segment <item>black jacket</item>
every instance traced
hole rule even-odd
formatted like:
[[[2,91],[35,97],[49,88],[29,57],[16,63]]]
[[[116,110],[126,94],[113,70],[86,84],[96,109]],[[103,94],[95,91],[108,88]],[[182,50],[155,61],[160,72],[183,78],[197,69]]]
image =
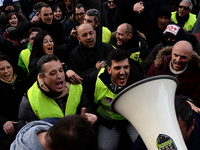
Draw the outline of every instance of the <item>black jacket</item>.
[[[117,6],[114,18],[114,24],[117,26],[125,22],[130,24],[134,27],[133,28],[138,30],[142,32],[144,32],[144,28],[145,29],[149,12],[153,7],[154,5],[154,1],[156,0],[143,0],[144,10],[141,14],[137,14],[139,13],[133,11],[133,7],[135,3],[140,2],[140,0],[114,0],[114,2],[116,5]]]
[[[150,52],[150,48],[149,50],[148,45],[144,39],[144,38],[141,37],[138,32],[134,30],[133,34],[131,39],[130,39],[125,43],[122,45],[117,45],[117,41],[116,36],[111,39],[110,44],[114,45],[117,48],[123,49],[123,50],[127,51],[129,55],[130,55],[135,52],[140,52],[140,54],[139,58],[140,58],[144,61],[149,54]]]
[[[68,67],[74,71],[83,78],[83,81],[87,78],[88,74],[92,73],[92,72],[97,70],[96,66],[95,66],[98,61],[105,60],[107,59],[107,56],[113,49],[114,48],[110,45],[105,43],[102,43],[102,51],[100,51],[100,44],[98,43],[97,42],[94,48],[89,48],[85,47],[81,42],[70,54],[69,56]]]
[[[18,112],[21,99],[23,95],[29,87],[28,81],[29,82],[28,78],[26,75],[20,67],[21,70],[16,79],[14,85],[8,84],[1,81],[0,82],[0,96],[1,94],[0,102],[1,100],[0,109],[0,146],[2,150],[3,148],[1,144],[3,143],[7,146],[9,147],[12,142],[15,138],[16,135],[18,131],[17,128],[17,124],[14,124],[15,130],[15,134],[13,135],[8,135],[4,132],[3,127],[4,124],[8,121],[12,121],[17,122],[18,120]]]

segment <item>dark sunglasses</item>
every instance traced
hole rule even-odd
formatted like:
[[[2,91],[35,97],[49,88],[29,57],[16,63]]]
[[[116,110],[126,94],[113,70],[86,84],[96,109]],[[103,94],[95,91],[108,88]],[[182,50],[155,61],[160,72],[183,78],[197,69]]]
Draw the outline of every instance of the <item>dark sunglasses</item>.
[[[183,8],[185,10],[189,10],[189,7],[187,7],[179,5],[179,8],[182,9]]]
[[[108,1],[109,4],[113,3],[114,5],[114,2],[112,1]]]

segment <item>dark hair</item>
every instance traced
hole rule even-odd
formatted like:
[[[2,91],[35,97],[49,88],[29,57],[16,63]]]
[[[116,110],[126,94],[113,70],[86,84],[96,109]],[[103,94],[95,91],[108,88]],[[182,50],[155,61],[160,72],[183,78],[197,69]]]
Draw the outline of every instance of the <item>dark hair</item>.
[[[78,3],[77,5],[76,3],[76,8],[80,9],[82,6],[84,9],[86,13],[86,9],[84,5],[80,3]]]
[[[38,27],[34,27],[32,28],[28,31],[28,35],[29,37],[31,33],[34,32],[38,32],[38,33],[42,31],[42,29]]]
[[[33,9],[35,9],[38,13],[42,7],[46,5],[46,3],[42,2],[36,2],[33,7]]]
[[[94,19],[95,23],[101,22],[100,21],[100,12],[96,9],[90,9],[86,11],[86,15],[90,16],[94,16]]]
[[[39,13],[41,13],[41,10],[43,7],[48,8],[52,8],[47,4],[46,3],[40,7]]]
[[[112,60],[121,61],[121,60],[125,60],[127,57],[129,61],[129,57],[128,54],[125,50],[119,49],[115,49],[117,50],[114,50],[108,55],[107,60],[107,65],[111,67],[112,63]]]
[[[0,56],[0,62],[5,60],[9,62],[11,65],[13,69],[13,73],[15,73],[19,76],[21,76],[21,77],[25,75],[23,69],[22,71],[21,67],[18,66],[9,56],[2,54]]]
[[[53,149],[66,150],[93,150],[95,149],[96,141],[96,135],[91,123],[84,118],[79,115],[69,115],[62,118],[58,121],[57,121],[55,125],[53,126],[48,130],[46,135],[45,138],[47,140],[48,144],[49,147]]]
[[[25,22],[20,14],[16,12],[11,12],[6,16],[5,25],[5,26],[9,24],[9,19],[13,16],[11,15],[16,15],[16,16],[18,20],[18,24],[21,22]]]
[[[77,5],[76,3],[76,8],[81,9],[79,8],[83,7],[86,13],[87,10],[86,7],[82,4],[78,3]],[[72,16],[73,14],[73,10],[71,10],[68,15],[68,17]]]
[[[190,127],[193,123],[194,116],[193,115],[193,111],[189,103],[187,102],[188,98],[187,96],[186,96],[179,95],[175,97],[175,106],[177,118],[180,118],[178,117],[182,118],[182,119],[185,123],[187,127],[187,131],[188,131]]]
[[[13,72],[16,72],[17,66],[9,56],[1,54],[0,57],[0,63],[1,61],[5,61],[5,60],[9,62],[13,68]]]
[[[42,74],[44,77],[45,75],[44,64],[51,61],[55,60],[56,61],[60,61],[58,57],[54,55],[50,54],[48,54],[43,56],[38,60],[37,64],[37,68],[38,72]]]
[[[33,43],[33,47],[30,57],[30,62],[35,58],[39,58],[38,59],[42,57],[44,55],[46,55],[43,50],[43,40],[46,35],[50,35],[51,37],[50,33],[49,33],[46,31],[42,31],[40,32],[36,35]],[[30,63],[28,64],[30,65]]]
[[[52,9],[53,13],[55,12],[58,7],[61,11],[62,13],[62,16],[60,20],[62,20],[64,17],[64,12],[61,7],[58,3],[57,3],[53,5]],[[54,15],[53,14],[53,16],[54,16]],[[55,17],[54,18],[55,20]]]

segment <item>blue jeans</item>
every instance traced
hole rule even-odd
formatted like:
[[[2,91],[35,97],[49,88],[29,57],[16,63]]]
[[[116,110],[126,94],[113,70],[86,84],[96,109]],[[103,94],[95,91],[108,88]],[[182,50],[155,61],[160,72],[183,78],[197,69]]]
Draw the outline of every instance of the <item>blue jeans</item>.
[[[115,126],[111,129],[109,129],[102,125],[99,125],[98,130],[98,137],[97,135],[98,141],[98,150],[117,150],[119,141],[120,138],[122,133],[125,132],[128,134],[132,141],[133,142],[135,141],[138,135],[138,133],[136,129],[129,123],[128,125],[120,129]]]

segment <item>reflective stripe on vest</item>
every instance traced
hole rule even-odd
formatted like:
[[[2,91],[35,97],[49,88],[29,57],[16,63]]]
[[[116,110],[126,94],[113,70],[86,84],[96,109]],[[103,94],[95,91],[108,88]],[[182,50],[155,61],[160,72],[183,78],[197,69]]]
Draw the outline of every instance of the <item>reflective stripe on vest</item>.
[[[136,52],[130,54],[130,58],[136,61],[140,64],[142,64],[143,61],[140,57],[140,51]],[[141,42],[138,42],[139,46],[139,49],[141,49]],[[111,46],[115,49],[118,49],[113,45]]]
[[[77,85],[70,84],[70,88],[69,93],[66,104],[65,113],[64,115],[58,104],[52,99],[44,95],[38,87],[37,82],[35,82],[32,87],[28,90],[28,98],[31,106],[35,114],[40,120],[44,118],[51,117],[49,118],[56,117],[61,118],[67,115],[76,114],[77,108],[79,104],[81,99],[82,89],[82,85],[79,84]]]
[[[196,21],[196,15],[195,15],[191,13],[189,13],[189,17],[187,21],[188,22],[185,22],[184,26],[187,30],[188,31],[192,31],[193,28]],[[173,12],[172,11],[172,16],[171,17],[176,24],[178,23],[177,18],[176,20],[176,15],[177,11]]]
[[[29,69],[28,68],[30,55],[31,53],[29,49],[26,49],[21,51],[21,56],[24,63],[26,67],[28,73],[29,73]]]
[[[116,114],[113,112],[112,112],[111,108],[111,104],[112,100],[116,97],[117,94],[115,94],[109,90],[105,84],[103,83],[99,77],[99,75],[105,71],[105,68],[102,68],[99,73],[97,78],[95,90],[94,97],[94,102],[96,103],[100,103],[100,107],[97,109],[97,113],[106,118],[110,120],[121,120],[125,119],[124,117],[118,114]]]

